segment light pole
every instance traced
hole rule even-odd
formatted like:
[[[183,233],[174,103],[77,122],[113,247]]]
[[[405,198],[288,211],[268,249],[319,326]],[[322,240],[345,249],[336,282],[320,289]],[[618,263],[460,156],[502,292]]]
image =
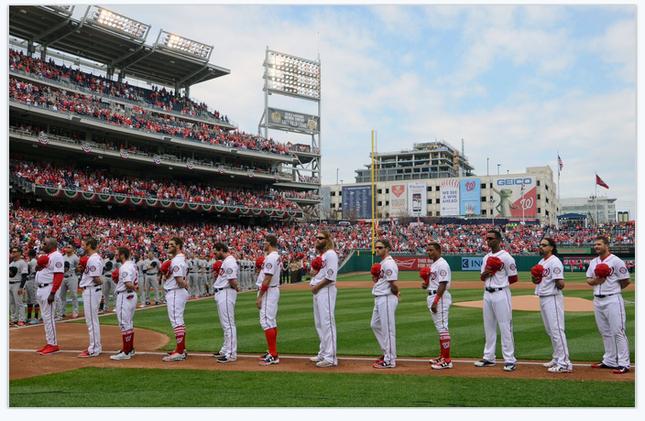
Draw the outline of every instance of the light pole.
[[[339,182],[339,168],[337,168],[336,171],[336,183],[338,186]]]
[[[501,165],[499,162],[497,165],[497,174],[499,177],[500,173],[500,169]]]

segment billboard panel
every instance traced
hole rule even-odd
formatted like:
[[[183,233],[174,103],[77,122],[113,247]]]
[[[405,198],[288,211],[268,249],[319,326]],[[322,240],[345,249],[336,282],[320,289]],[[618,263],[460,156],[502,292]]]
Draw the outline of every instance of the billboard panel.
[[[459,215],[459,190],[460,184],[458,178],[452,178],[448,179],[444,179],[440,181],[440,216],[455,216]]]
[[[414,217],[425,217],[427,214],[427,192],[425,184],[414,184],[410,183],[408,186],[408,215]]]
[[[493,204],[495,217],[506,218],[537,217],[536,194],[536,181],[535,177],[529,176],[507,176],[505,177],[495,177],[493,180]]]
[[[371,218],[372,207],[371,186],[350,186],[348,187],[342,187],[342,202],[343,218],[352,220],[359,219],[367,219]]]
[[[460,196],[460,205],[459,214],[463,216],[473,216],[481,214],[481,180],[478,178],[467,178],[465,179],[461,179],[459,192]]]
[[[394,217],[401,216],[407,216],[407,191],[406,184],[398,184],[390,186],[389,202],[390,216]]]
[[[284,130],[316,134],[320,131],[318,115],[317,116],[279,109],[273,108],[268,108],[268,127]]]

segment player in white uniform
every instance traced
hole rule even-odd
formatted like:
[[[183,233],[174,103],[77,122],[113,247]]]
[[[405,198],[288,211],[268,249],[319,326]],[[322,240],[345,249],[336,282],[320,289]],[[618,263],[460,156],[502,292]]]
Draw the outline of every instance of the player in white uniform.
[[[67,295],[68,291],[71,292],[72,306],[72,318],[77,318],[79,309],[77,292],[78,288],[78,277],[76,272],[80,258],[74,253],[74,249],[71,245],[67,245],[64,249],[65,254],[64,257],[64,280],[59,293],[59,299],[57,310],[57,319],[62,319],[65,315],[65,311],[67,300]]]
[[[484,282],[483,311],[485,338],[485,344],[483,358],[475,363],[475,367],[487,367],[495,365],[496,358],[495,354],[497,338],[497,328],[498,324],[501,335],[502,349],[505,371],[514,371],[516,367],[516,359],[514,353],[514,345],[512,321],[512,308],[511,295],[509,285],[518,281],[516,263],[507,251],[501,249],[501,232],[494,230],[488,230],[486,239],[490,252],[484,256],[481,269],[481,278]],[[501,263],[499,268],[491,268],[493,261]]]
[[[10,257],[11,261],[9,265],[9,286],[10,310],[13,309],[10,314],[11,319],[10,322],[15,323],[19,326],[24,326],[26,317],[25,310],[23,303],[23,297],[25,294],[25,287],[28,277],[28,265],[22,257],[20,248],[12,247],[10,253]]]
[[[337,366],[337,341],[335,317],[335,307],[337,294],[336,281],[338,269],[338,257],[334,249],[334,243],[330,233],[324,229],[316,233],[316,251],[321,254],[322,263],[320,269],[311,277],[310,285],[313,296],[313,307],[315,327],[320,341],[318,354],[309,360],[315,362],[317,367],[323,368]]]
[[[133,319],[137,304],[138,270],[134,262],[129,259],[130,255],[129,249],[125,247],[119,247],[117,250],[117,257],[121,265],[118,271],[118,282],[116,286],[116,313],[122,337],[122,347],[119,353],[110,357],[113,360],[127,360],[134,356],[134,328]]]
[[[27,307],[27,324],[37,324],[39,317],[39,306],[36,297],[37,286],[35,280],[37,263],[36,256],[36,251],[32,249],[29,251],[28,274],[28,278],[25,284],[25,291]]]
[[[281,266],[277,246],[278,248],[277,236],[270,234],[265,236],[264,243],[264,251],[266,255],[264,258],[262,270],[258,276],[259,288],[256,300],[256,305],[259,310],[260,320],[260,324],[264,332],[268,347],[268,352],[261,358],[260,365],[267,366],[279,363],[279,357],[277,349],[277,315],[280,292],[279,285]]]
[[[448,326],[449,309],[452,303],[451,293],[448,291],[451,281],[451,270],[449,265],[445,259],[441,256],[442,251],[440,243],[434,242],[429,242],[426,251],[428,256],[432,261],[430,268],[430,279],[422,284],[422,288],[426,289],[428,294],[427,301],[427,306],[429,310],[436,329],[439,335],[440,353],[440,357],[430,360],[431,368],[436,369],[449,369],[453,367],[451,360],[450,353],[451,339]]]
[[[537,263],[542,269],[540,276],[532,276],[532,282],[536,284],[535,293],[539,298],[542,317],[546,331],[550,338],[553,349],[552,360],[544,365],[551,373],[567,373],[572,371],[573,367],[570,359],[565,331],[564,308],[564,300],[562,292],[564,285],[564,268],[562,262],[557,256],[557,245],[552,238],[545,237],[540,240],[539,251],[543,258]]]
[[[96,239],[91,237],[86,237],[81,242],[81,246],[84,250],[88,260],[81,278],[79,286],[83,291],[82,296],[85,321],[88,329],[89,339],[89,347],[77,356],[80,358],[89,358],[99,356],[102,351],[99,317],[98,316],[100,303],[102,296],[102,285],[104,281],[102,274],[104,271],[103,260],[97,252],[98,243]]]
[[[186,333],[184,319],[184,312],[186,303],[189,297],[188,288],[188,267],[185,256],[182,251],[183,247],[183,240],[177,237],[173,237],[168,243],[168,253],[172,258],[169,272],[165,277],[164,288],[168,314],[170,322],[175,334],[176,340],[176,346],[174,350],[161,359],[166,362],[181,361],[187,359],[187,354],[185,350]]]
[[[55,321],[55,311],[54,304],[56,294],[63,280],[64,264],[62,255],[57,249],[57,241],[49,237],[44,239],[42,249],[42,251],[47,254],[40,256],[37,260],[38,269],[35,280],[38,287],[37,294],[37,299],[41,310],[45,331],[46,345],[36,351],[42,355],[52,354],[60,351],[57,341]]]
[[[624,261],[610,253],[608,237],[598,236],[594,243],[594,250],[598,256],[591,261],[586,274],[588,284],[593,287],[594,300],[593,301],[596,323],[604,344],[604,354],[601,362],[592,365],[593,368],[611,368],[615,374],[624,374],[631,369],[629,347],[625,329],[625,307],[621,292],[630,282],[630,275]],[[596,273],[600,271],[599,265],[608,265],[606,277]]]
[[[235,321],[235,308],[238,290],[238,274],[239,272],[237,260],[229,252],[228,246],[222,243],[216,243],[214,247],[217,259],[222,261],[218,274],[213,285],[214,295],[214,299],[217,307],[219,319],[223,332],[223,342],[222,346],[218,352],[214,354],[218,362],[223,363],[233,362],[237,360],[237,333]]]
[[[391,250],[391,246],[388,240],[380,239],[375,244],[376,254],[382,259],[380,263],[381,267],[380,274],[372,279],[375,283],[372,290],[375,302],[371,322],[371,326],[382,352],[382,356],[373,364],[373,368],[396,368],[396,335],[395,314],[399,299],[399,288],[396,282],[398,279],[398,267],[395,261],[389,254]]]

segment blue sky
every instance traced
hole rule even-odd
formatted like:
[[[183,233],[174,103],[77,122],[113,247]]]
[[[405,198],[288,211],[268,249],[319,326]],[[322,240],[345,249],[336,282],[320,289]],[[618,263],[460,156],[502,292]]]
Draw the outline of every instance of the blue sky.
[[[354,181],[354,170],[368,163],[370,129],[378,130],[379,150],[390,151],[412,147],[412,143],[440,139],[459,147],[463,137],[466,153],[478,174],[486,174],[486,157],[490,157],[491,173],[499,162],[503,171],[520,172],[530,166],[551,165],[555,171],[557,150],[566,164],[561,179],[561,197],[578,197],[593,194],[595,171],[611,186],[607,196],[619,198],[617,209],[626,210],[635,218],[636,184],[636,8],[632,6],[514,6],[498,5],[450,6],[428,5],[404,6],[298,6],[174,5],[144,6],[110,5],[111,9],[152,25],[148,40],[151,44],[161,28],[215,46],[211,62],[230,69],[232,75],[192,87],[191,95],[225,113],[245,131],[254,133],[263,108],[262,67],[265,46],[314,59],[319,51],[322,63],[322,99],[323,183],[336,182],[336,167],[345,183]],[[303,139],[273,132],[278,141]],[[285,101],[280,105],[293,109],[302,104]]]

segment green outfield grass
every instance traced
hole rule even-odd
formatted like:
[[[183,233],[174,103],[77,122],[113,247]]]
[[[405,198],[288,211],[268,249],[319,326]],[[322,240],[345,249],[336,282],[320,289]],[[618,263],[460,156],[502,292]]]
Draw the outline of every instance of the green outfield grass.
[[[336,312],[339,355],[378,355],[380,352],[370,326],[373,302],[369,289],[341,289],[338,294]],[[420,289],[404,289],[397,313],[397,352],[399,356],[434,356],[438,351],[438,337],[427,308],[425,293]],[[313,322],[311,293],[307,291],[282,291],[278,315],[279,331],[278,340],[279,352],[290,354],[316,354],[318,347],[318,341]],[[185,316],[188,350],[205,352],[218,350],[222,342],[222,334],[213,298],[200,301],[192,301],[187,304]],[[481,310],[453,306],[450,313],[450,324],[453,357],[480,358],[484,344],[484,334]],[[549,359],[552,351],[550,341],[545,332],[539,312],[514,311],[513,319],[516,354],[519,359]],[[571,358],[578,361],[595,361],[600,359],[603,353],[602,343],[592,312],[566,313],[566,328]],[[236,319],[238,334],[238,353],[263,353],[266,349],[265,339],[258,321],[258,311],[255,305],[255,292],[239,294],[236,309]],[[165,307],[136,312],[135,326],[154,330],[173,337],[173,333],[168,320],[167,311]],[[630,291],[623,294],[626,301],[627,331],[633,359],[634,345],[634,292]],[[452,290],[453,302],[482,300],[482,290]],[[566,296],[590,298],[591,291],[566,291]],[[116,324],[116,316],[101,317],[103,324]],[[530,295],[532,290],[514,290],[513,296]],[[498,338],[498,356],[500,344]],[[173,346],[171,341],[167,349]]]
[[[492,407],[592,407],[596,406],[635,407],[635,388],[633,382],[607,382],[558,380],[534,380],[511,378],[498,378],[488,379],[472,378],[358,374],[255,372],[182,370],[180,376],[176,370],[144,369],[86,368],[68,372],[12,381],[9,400],[10,407],[49,406],[76,407],[123,407],[127,406],[160,407]],[[599,396],[612,396],[601,400]]]

